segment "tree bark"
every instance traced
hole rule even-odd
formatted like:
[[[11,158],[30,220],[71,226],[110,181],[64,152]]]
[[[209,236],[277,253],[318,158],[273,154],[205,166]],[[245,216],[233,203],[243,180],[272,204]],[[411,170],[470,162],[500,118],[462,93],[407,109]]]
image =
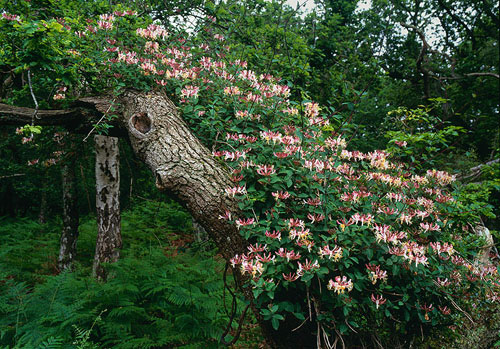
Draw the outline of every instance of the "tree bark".
[[[100,280],[106,280],[106,272],[102,264],[116,262],[119,257],[122,245],[121,228],[121,221],[119,199],[119,187],[120,183],[119,168],[119,159],[118,138],[98,135],[95,138],[96,160],[96,204],[98,232],[93,267],[93,275]]]
[[[45,224],[47,220],[48,203],[47,200],[47,174],[45,171],[43,174],[41,186],[41,192],[40,205],[38,217],[38,222],[41,224]]]
[[[68,152],[65,160],[62,166],[63,218],[63,225],[60,242],[60,247],[58,261],[59,271],[70,270],[73,264],[76,255],[78,234],[79,218],[76,179],[76,155],[72,152]]]

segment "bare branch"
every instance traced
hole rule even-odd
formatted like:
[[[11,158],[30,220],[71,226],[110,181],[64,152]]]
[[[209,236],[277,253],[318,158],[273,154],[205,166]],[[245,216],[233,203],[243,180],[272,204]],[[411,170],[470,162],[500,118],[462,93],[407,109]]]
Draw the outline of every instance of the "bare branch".
[[[108,108],[111,102],[110,98],[86,98],[75,102],[75,108],[59,110],[38,110],[30,108],[14,106],[0,103],[0,125],[6,125],[23,126],[32,123],[33,116],[36,110],[37,120],[37,124],[41,126],[61,126],[66,128],[73,133],[82,133],[86,134],[92,129]],[[126,132],[122,126],[115,119],[109,123],[113,126],[108,135],[112,136],[121,137],[126,136]]]
[[[466,173],[462,175],[457,177],[458,180],[462,181],[476,177],[480,175],[481,173],[481,169],[485,166],[487,166],[495,164],[500,162],[500,158],[497,158],[486,163],[482,164],[479,165],[469,169]]]

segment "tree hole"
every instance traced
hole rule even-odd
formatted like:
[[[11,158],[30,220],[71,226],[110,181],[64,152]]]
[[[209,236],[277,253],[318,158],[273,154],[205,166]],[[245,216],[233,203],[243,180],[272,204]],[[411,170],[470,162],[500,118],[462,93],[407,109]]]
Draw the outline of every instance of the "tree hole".
[[[138,131],[143,134],[144,134],[148,133],[151,129],[152,124],[151,120],[147,114],[148,113],[142,112],[136,114],[132,116],[131,121],[131,125]]]

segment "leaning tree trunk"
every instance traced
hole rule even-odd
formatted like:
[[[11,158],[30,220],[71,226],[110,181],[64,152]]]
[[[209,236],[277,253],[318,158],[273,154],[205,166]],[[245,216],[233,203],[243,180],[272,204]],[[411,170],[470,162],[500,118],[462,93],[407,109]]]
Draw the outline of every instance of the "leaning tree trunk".
[[[77,192],[75,166],[76,168],[76,157],[74,152],[68,152],[65,160],[62,166],[63,217],[63,225],[60,243],[60,248],[58,260],[59,271],[70,270],[75,258],[77,245],[79,220]]]
[[[215,160],[210,151],[195,137],[179,114],[176,107],[164,94],[158,93],[147,94],[133,91],[128,91],[121,101],[123,109],[121,117],[121,122],[128,132],[130,142],[136,155],[145,162],[155,175],[157,188],[168,193],[182,203],[192,215],[193,219],[203,227],[217,246],[219,251],[227,261],[236,255],[247,252],[248,242],[241,237],[235,225],[221,218],[229,211],[235,218],[239,212],[237,201],[224,195],[225,189],[233,186],[227,168]],[[273,338],[276,334],[271,328],[270,323],[263,320],[259,310],[252,306],[255,315],[269,344],[273,347],[278,347],[278,341]],[[253,298],[251,287],[242,287],[245,280],[237,268],[234,272],[240,289],[250,302]]]
[[[96,204],[98,232],[93,267],[93,275],[101,280],[106,280],[106,273],[102,264],[115,262],[119,259],[120,250],[122,246],[121,227],[121,221],[119,199],[119,187],[120,183],[119,170],[119,157],[118,138],[98,135],[95,138],[96,160]]]

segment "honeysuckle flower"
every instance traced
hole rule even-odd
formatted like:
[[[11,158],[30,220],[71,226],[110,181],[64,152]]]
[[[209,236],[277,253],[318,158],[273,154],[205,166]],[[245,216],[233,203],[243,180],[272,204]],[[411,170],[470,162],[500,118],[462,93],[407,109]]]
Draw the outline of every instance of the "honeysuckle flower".
[[[424,304],[425,305],[421,306],[421,309],[425,311],[425,317],[424,315],[425,320],[429,321],[430,319],[428,313],[432,311],[433,310],[433,306],[431,303],[430,305]]]
[[[97,20],[97,24],[99,28],[100,29],[105,30],[109,30],[113,29],[113,22],[103,21],[105,20],[99,20],[98,22]]]
[[[452,246],[451,244],[446,242],[441,245],[441,243],[439,242],[431,242],[430,244],[431,248],[439,254],[442,253],[447,253],[451,256],[454,252],[453,244]]]
[[[374,302],[376,306],[376,309],[378,309],[380,305],[384,305],[382,304],[386,303],[387,299],[386,299],[381,295],[379,295],[375,296],[372,292],[371,297],[372,302]]]
[[[187,86],[181,90],[181,96],[185,98],[193,98],[191,97],[198,98],[199,88],[198,86],[194,86],[190,85],[188,86]]]
[[[438,307],[440,311],[443,315],[449,315],[451,314],[451,310],[446,306],[443,307],[439,306]]]
[[[226,220],[230,221],[232,219],[232,215],[231,212],[226,210],[224,215],[219,215],[219,217],[218,218],[222,220]]]
[[[297,260],[301,258],[301,257],[300,253],[296,253],[293,250],[289,251],[285,248],[280,248],[276,253],[276,255],[282,257],[282,258],[286,258],[288,262],[291,260]]]
[[[293,282],[295,281],[300,277],[295,273],[290,273],[286,274],[282,273],[283,278],[287,281],[289,282]]]
[[[442,287],[446,287],[446,286],[450,285],[451,282],[446,277],[443,281],[442,279],[438,277],[436,282],[438,286]]]
[[[432,170],[428,170],[425,176],[436,179],[438,183],[442,186],[445,186],[455,181],[456,180],[456,176],[455,175],[451,175],[448,173],[444,171],[438,171],[434,169]]]
[[[258,261],[266,263],[270,262],[274,262],[275,260],[275,256],[271,256],[273,255],[270,252],[266,255],[264,255],[256,254],[255,257]]]
[[[273,155],[278,158],[281,159],[285,158],[291,155],[291,153],[287,152],[274,152]]]
[[[238,219],[235,221],[236,225],[237,228],[239,229],[244,226],[247,226],[252,225],[255,223],[255,219],[253,218],[249,218],[245,219]]]
[[[304,204],[306,204],[310,206],[315,206],[313,207],[321,206],[322,202],[321,202],[320,198],[308,198],[307,200],[303,200]]]
[[[309,261],[306,257],[305,263],[303,264],[300,262],[298,262],[298,264],[297,275],[302,276],[303,276],[305,272],[318,269],[320,268],[318,261],[316,260],[313,262]]]
[[[387,271],[381,269],[379,265],[376,265],[366,264],[366,268],[368,269],[370,274],[369,277],[372,282],[372,284],[377,284],[375,283],[379,280],[383,281],[382,282],[387,280]]]
[[[237,254],[238,255],[235,255],[232,259],[231,257],[230,262],[233,268],[235,268],[235,266],[241,264],[242,262],[242,257]]]
[[[269,176],[276,173],[275,168],[274,170],[274,165],[256,165],[258,166],[257,173],[263,176]]]
[[[277,240],[281,241],[281,233],[282,232],[273,230],[272,232],[268,231],[265,232],[265,234],[266,236],[274,239],[279,239]]]
[[[322,259],[326,255],[329,259],[333,259],[336,263],[342,256],[343,252],[341,247],[335,245],[333,248],[330,248],[329,245],[324,245],[318,252],[318,253]]]
[[[248,273],[252,274],[254,278],[258,272],[260,276],[261,275],[263,274],[264,268],[262,263],[258,261],[242,261],[241,265],[241,269],[243,274]]]
[[[237,86],[229,86],[224,88],[224,93],[227,95],[240,95],[241,92]]]
[[[315,214],[309,213],[307,216],[311,223],[320,222],[324,220],[325,218],[326,217],[322,214]]]
[[[309,117],[315,117],[319,114],[320,108],[318,103],[313,102],[309,102],[304,104],[305,108],[305,115]]]
[[[246,188],[246,186],[235,186],[237,187],[227,188],[225,189],[226,195],[229,197],[233,197],[237,194],[245,195],[247,193]]]
[[[437,224],[433,223],[426,223],[422,222],[421,224],[420,222],[420,226],[425,232],[430,231],[439,231],[440,229],[440,228]]]
[[[270,140],[274,141],[273,142],[273,143],[280,142],[282,138],[282,134],[278,132],[268,131],[261,131],[260,134],[261,139],[265,140],[269,143]]]
[[[310,231],[311,230],[302,228],[301,230],[292,229],[289,233],[289,238],[292,240],[298,239],[299,240],[303,240],[308,238],[310,234]]]
[[[289,192],[285,191],[280,191],[276,192],[272,192],[272,196],[276,199],[275,200],[281,199],[279,200],[285,200],[289,198],[290,196]]]
[[[351,279],[347,279],[346,275],[341,277],[340,276],[336,276],[338,277],[335,277],[335,281],[331,279],[330,279],[328,284],[327,287],[329,290],[333,290],[338,294],[344,293],[345,291],[350,292],[353,288],[353,283]]]
[[[255,253],[267,251],[267,244],[262,245],[260,244],[254,244],[256,245],[251,245],[246,248],[252,253]],[[248,224],[253,224],[254,220],[255,219],[251,218],[251,223]],[[246,225],[248,225],[247,223]]]

